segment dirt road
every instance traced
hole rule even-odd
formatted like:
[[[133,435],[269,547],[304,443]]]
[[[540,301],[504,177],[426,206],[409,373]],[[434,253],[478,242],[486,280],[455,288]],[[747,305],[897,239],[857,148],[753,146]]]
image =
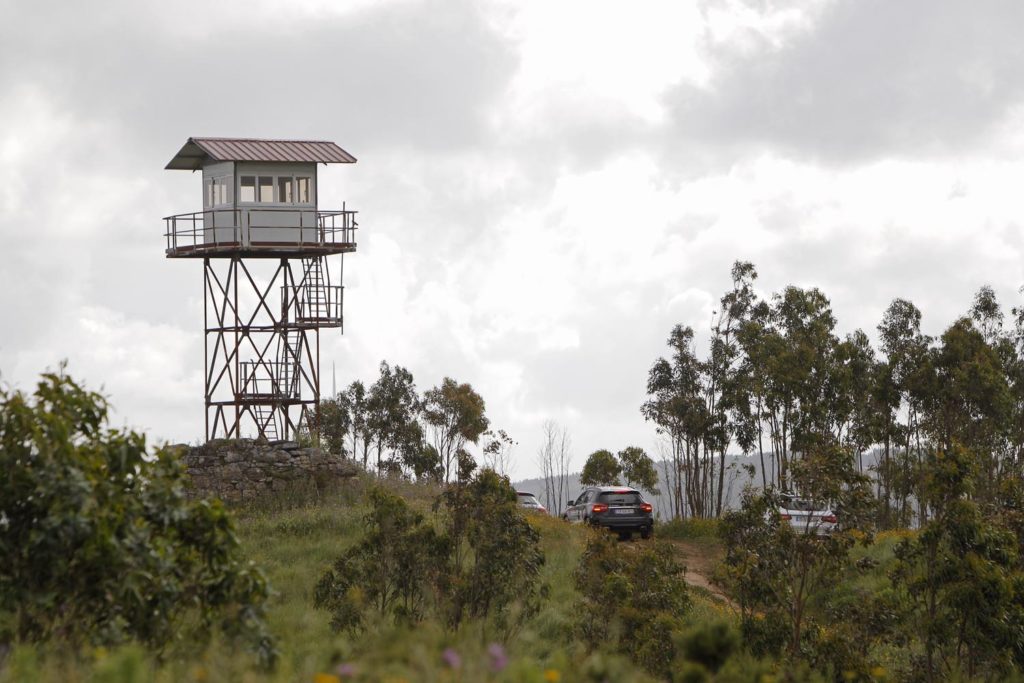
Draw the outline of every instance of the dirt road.
[[[723,554],[721,549],[714,544],[692,542],[676,540],[667,540],[677,550],[679,559],[687,567],[686,580],[689,584],[706,590],[730,606],[735,607],[734,603],[716,586],[710,580],[715,566],[722,558]]]

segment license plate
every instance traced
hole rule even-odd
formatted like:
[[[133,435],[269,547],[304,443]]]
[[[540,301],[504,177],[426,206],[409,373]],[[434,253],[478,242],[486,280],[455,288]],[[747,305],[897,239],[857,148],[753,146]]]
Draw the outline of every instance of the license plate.
[[[615,510],[616,515],[617,514],[633,514],[636,510],[631,508],[624,509],[620,508]]]

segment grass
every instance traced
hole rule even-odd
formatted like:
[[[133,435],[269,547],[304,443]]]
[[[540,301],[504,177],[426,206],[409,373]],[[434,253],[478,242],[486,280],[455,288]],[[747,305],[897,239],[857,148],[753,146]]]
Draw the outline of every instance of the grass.
[[[340,486],[288,491],[236,509],[238,534],[245,554],[266,573],[274,592],[268,607],[268,625],[279,641],[280,663],[274,672],[259,671],[253,657],[222,642],[176,645],[167,661],[159,662],[139,647],[63,649],[57,646],[15,646],[0,669],[0,683],[141,683],[146,680],[170,683],[215,683],[219,681],[333,683],[352,680],[437,682],[526,681],[571,683],[580,680],[648,681],[649,677],[623,657],[586,652],[573,636],[579,608],[573,575],[590,534],[599,532],[541,515],[528,517],[539,533],[546,560],[541,577],[550,595],[538,614],[510,641],[501,644],[510,659],[501,672],[491,671],[490,639],[483,637],[479,624],[470,624],[454,634],[429,621],[408,629],[372,619],[366,632],[359,636],[332,633],[327,614],[313,608],[314,586],[328,566],[361,536],[364,512],[363,495],[373,481],[357,478]],[[843,590],[877,590],[884,586],[900,533],[882,533],[868,546],[855,549],[852,560],[871,559],[844,575]],[[691,519],[658,524],[654,538],[682,541],[717,553],[719,522]],[[701,588],[690,587],[691,608],[684,620],[692,626],[718,621],[737,624],[737,614],[722,599]],[[432,502],[437,491],[401,482],[386,483],[427,515],[432,515]],[[459,654],[461,664],[455,670],[441,660],[447,648]],[[341,666],[354,666],[356,677],[348,676]]]
[[[714,519],[687,518],[687,519],[676,519],[665,522],[661,522],[656,525],[654,533],[655,537],[673,540],[688,541],[700,543],[718,543],[720,539],[720,520]]]
[[[360,537],[365,509],[361,499],[370,482],[358,478],[340,486],[315,490],[290,490],[236,509],[237,532],[244,552],[267,576],[274,592],[267,609],[268,626],[277,638],[281,657],[274,672],[259,671],[254,658],[221,642],[177,646],[167,661],[159,662],[138,647],[65,649],[55,646],[15,646],[0,669],[0,683],[107,683],[244,681],[248,683],[292,682],[333,683],[343,680],[403,681],[576,681],[572,672],[586,669],[612,672],[616,681],[649,680],[623,659],[587,655],[572,644],[576,597],[572,576],[590,530],[538,515],[529,519],[539,531],[546,559],[541,580],[548,586],[549,599],[512,642],[502,644],[510,661],[501,673],[492,672],[488,645],[476,623],[451,634],[430,621],[409,629],[373,620],[364,634],[355,637],[331,632],[328,613],[313,608],[314,586],[331,563]],[[432,514],[431,505],[437,491],[398,482],[387,483],[425,514]],[[451,647],[462,659],[458,671],[442,663],[440,654]],[[351,663],[360,674],[355,678],[339,675],[338,666]]]

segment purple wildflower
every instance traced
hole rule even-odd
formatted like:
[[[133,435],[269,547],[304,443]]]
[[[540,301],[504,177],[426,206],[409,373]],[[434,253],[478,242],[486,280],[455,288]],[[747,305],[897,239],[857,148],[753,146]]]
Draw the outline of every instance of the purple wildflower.
[[[461,667],[461,658],[457,651],[452,648],[447,648],[442,654],[442,658],[445,664],[450,668],[456,670]]]
[[[490,659],[490,665],[493,672],[501,672],[508,664],[508,657],[506,652],[502,645],[498,643],[491,643],[487,649]]]
[[[356,666],[351,663],[342,663],[336,667],[335,672],[340,678],[350,677],[354,677],[357,672]]]

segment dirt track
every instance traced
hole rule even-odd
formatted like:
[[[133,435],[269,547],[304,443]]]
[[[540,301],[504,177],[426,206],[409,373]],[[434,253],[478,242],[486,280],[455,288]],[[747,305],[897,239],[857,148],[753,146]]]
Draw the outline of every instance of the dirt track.
[[[710,580],[715,566],[722,558],[722,550],[716,546],[705,543],[697,543],[675,540],[666,541],[677,549],[679,559],[687,567],[686,580],[689,584],[706,590],[723,601],[730,606],[735,607],[734,603],[716,586]]]

